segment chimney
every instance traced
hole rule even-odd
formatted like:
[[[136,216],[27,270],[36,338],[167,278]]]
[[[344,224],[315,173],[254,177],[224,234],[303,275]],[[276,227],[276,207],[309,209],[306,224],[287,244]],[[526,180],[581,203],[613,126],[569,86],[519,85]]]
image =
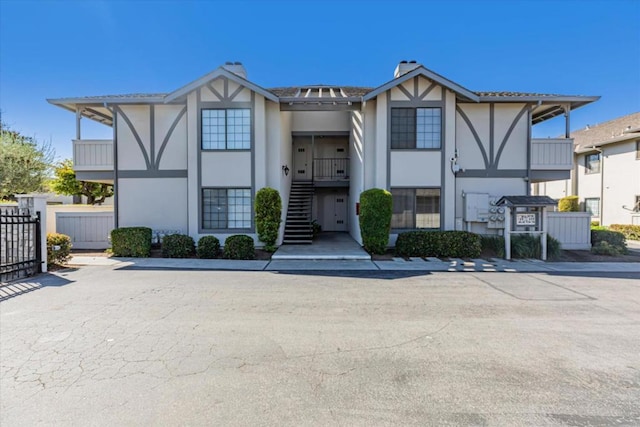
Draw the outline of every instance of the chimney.
[[[247,79],[247,75],[246,70],[242,64],[241,62],[233,62],[227,61],[223,66],[225,69],[245,79]]]
[[[414,60],[409,61],[403,60],[402,59],[395,69],[394,74],[394,78],[397,78],[421,66],[421,64],[419,64]]]

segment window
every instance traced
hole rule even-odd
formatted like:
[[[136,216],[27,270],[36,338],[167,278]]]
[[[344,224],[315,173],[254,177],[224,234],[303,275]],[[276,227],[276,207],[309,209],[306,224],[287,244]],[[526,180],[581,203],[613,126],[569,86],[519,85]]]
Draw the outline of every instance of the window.
[[[215,189],[202,189],[202,229],[246,229],[251,228],[251,189],[230,189],[217,188]]]
[[[585,211],[589,212],[595,217],[599,217],[600,215],[600,199],[598,198],[585,198]]]
[[[393,211],[391,223],[391,228],[396,229],[414,229],[419,228],[440,229],[440,189],[391,189],[393,201]]]
[[[246,150],[251,148],[251,109],[203,109],[201,113],[202,124],[201,143],[203,150]]]
[[[441,108],[391,108],[391,149],[439,149],[441,146]]]
[[[585,173],[587,174],[600,173],[600,153],[596,153],[594,154],[589,154],[585,156]]]

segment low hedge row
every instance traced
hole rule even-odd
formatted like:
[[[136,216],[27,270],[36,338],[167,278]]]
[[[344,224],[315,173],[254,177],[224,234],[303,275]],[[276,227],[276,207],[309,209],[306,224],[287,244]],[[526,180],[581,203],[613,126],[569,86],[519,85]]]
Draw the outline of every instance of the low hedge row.
[[[476,258],[480,256],[482,248],[480,235],[464,231],[412,231],[399,234],[396,243],[396,255],[406,257],[434,257],[457,258]]]
[[[111,238],[112,252],[114,256],[127,257],[149,257],[151,250],[152,232],[151,228],[145,227],[123,227],[111,231]]]
[[[613,224],[609,226],[610,230],[622,233],[626,239],[631,240],[640,240],[640,225]]]

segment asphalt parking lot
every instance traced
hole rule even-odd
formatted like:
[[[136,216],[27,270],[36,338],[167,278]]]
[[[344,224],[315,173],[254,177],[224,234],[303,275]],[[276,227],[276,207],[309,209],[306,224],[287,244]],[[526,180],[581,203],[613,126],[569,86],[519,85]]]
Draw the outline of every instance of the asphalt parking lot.
[[[81,268],[38,278],[43,288],[0,302],[0,426],[40,425],[357,425],[640,426],[640,281],[637,274],[597,274],[582,275],[537,273],[311,272],[304,273],[149,270],[106,266]]]

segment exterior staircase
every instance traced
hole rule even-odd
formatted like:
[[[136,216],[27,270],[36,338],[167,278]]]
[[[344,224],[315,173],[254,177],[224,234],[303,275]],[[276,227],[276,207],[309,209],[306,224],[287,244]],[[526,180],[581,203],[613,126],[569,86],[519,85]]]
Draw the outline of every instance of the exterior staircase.
[[[294,181],[292,183],[288,206],[283,242],[285,244],[311,244],[313,239],[312,216],[312,204],[314,192],[314,187],[312,182],[302,181]]]

